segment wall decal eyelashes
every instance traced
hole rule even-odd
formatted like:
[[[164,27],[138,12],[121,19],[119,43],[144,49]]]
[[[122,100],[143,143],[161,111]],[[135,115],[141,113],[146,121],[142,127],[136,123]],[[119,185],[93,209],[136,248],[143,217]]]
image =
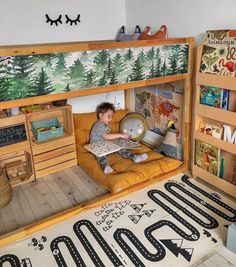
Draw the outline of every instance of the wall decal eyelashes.
[[[62,24],[61,17],[62,19],[62,15],[58,15],[60,16],[58,18],[54,20],[50,18],[48,14],[46,14],[46,19],[47,17],[46,23],[50,23],[51,27],[54,23],[57,27],[59,22],[61,24]]]
[[[67,16],[69,15],[65,15],[66,19],[66,23],[70,23],[70,26],[74,25],[73,24],[77,25],[77,21],[78,23],[81,22],[80,19],[80,15],[79,13],[76,19],[72,19]]]

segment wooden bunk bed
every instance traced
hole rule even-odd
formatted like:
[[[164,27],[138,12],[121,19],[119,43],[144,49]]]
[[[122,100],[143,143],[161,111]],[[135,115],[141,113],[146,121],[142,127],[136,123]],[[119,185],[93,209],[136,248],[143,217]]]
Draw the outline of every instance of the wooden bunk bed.
[[[183,105],[183,121],[182,126],[183,132],[182,136],[183,152],[183,164],[176,169],[147,181],[142,182],[114,195],[105,196],[95,203],[89,203],[82,206],[84,207],[77,207],[37,223],[18,230],[16,233],[6,235],[1,238],[1,245],[4,245],[17,239],[37,231],[43,228],[73,216],[85,208],[93,207],[106,201],[110,198],[114,199],[128,193],[143,187],[155,181],[165,179],[179,173],[188,171],[190,167],[191,155],[190,151],[191,143],[190,137],[191,125],[191,112],[192,84],[194,44],[193,38],[171,38],[164,40],[132,41],[128,42],[100,41],[92,42],[66,43],[31,45],[16,46],[0,47],[0,60],[7,60],[8,57],[29,57],[35,58],[41,55],[51,55],[67,53],[81,53],[86,51],[90,53],[97,53],[100,51],[120,51],[126,49],[139,49],[163,46],[163,47],[183,45],[187,46],[187,62],[186,71],[181,73],[174,73],[154,78],[145,78],[141,80],[128,79],[124,82],[116,82],[112,84],[98,86],[94,85],[87,88],[83,86],[67,91],[61,89],[56,93],[45,95],[39,95],[32,97],[27,97],[11,100],[7,99],[0,102],[0,110],[34,104],[47,103],[56,100],[66,99],[75,97],[92,95],[100,93],[104,93],[113,91],[124,90],[125,100],[125,109],[131,110],[131,89],[135,88],[179,81],[183,81],[184,85]],[[37,179],[37,173],[35,171],[34,152],[31,152],[32,170],[36,175],[31,175],[31,179]],[[76,164],[75,158],[69,165],[65,164],[63,168],[69,167]],[[74,130],[70,128],[74,125],[69,125],[71,136],[74,136]],[[33,147],[31,142],[30,149],[28,146],[27,151],[33,151]],[[29,123],[26,118],[27,129],[29,129]],[[46,118],[43,114],[41,118]]]

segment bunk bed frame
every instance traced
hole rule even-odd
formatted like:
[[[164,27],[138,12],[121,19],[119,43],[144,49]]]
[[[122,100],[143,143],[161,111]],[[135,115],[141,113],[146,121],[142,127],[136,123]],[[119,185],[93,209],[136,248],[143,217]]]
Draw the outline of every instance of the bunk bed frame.
[[[184,81],[183,110],[183,133],[182,137],[183,151],[183,164],[177,169],[159,177],[158,181],[166,179],[179,173],[188,171],[190,169],[191,155],[191,141],[190,137],[191,127],[191,110],[192,88],[193,63],[194,47],[194,42],[193,38],[170,38],[165,40],[145,40],[124,42],[102,41],[71,43],[42,44],[36,45],[25,45],[0,47],[0,58],[10,56],[16,56],[35,55],[66,52],[93,51],[107,50],[111,49],[138,48],[149,46],[163,46],[183,44],[188,44],[188,65],[186,73],[129,82],[117,84],[102,86],[94,88],[84,88],[67,92],[48,95],[43,95],[21,99],[9,100],[0,102],[0,109],[7,109],[13,107],[51,102],[51,101],[91,95],[110,92],[113,91],[124,90],[125,102],[125,109],[131,109],[131,89],[140,87],[172,82],[179,81]],[[97,200],[95,204],[93,201],[60,213],[23,228],[7,234],[0,237],[0,246],[3,246],[18,239],[38,231],[44,228],[74,216],[85,209],[94,207],[111,200],[122,196],[128,193],[144,187],[155,181],[152,179],[138,184],[131,188],[125,190],[114,195],[109,194]]]

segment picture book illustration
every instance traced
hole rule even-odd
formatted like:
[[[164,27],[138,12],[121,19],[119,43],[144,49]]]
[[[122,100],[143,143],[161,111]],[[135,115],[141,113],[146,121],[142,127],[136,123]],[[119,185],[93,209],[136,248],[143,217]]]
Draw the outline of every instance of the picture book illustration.
[[[146,87],[140,88],[135,90],[135,111],[142,113],[145,117],[148,125],[148,129],[162,136],[166,135],[168,129],[167,125],[170,120],[173,121],[177,130],[177,139],[181,144],[182,130],[182,117],[183,95],[183,88],[180,89],[174,85],[171,84],[167,85],[162,85]]]
[[[112,141],[103,140],[105,141],[99,141],[89,144],[87,144],[83,147],[98,157],[101,157],[118,151],[122,149],[135,149],[140,147],[140,144],[131,140],[119,139]]]
[[[196,162],[197,166],[211,173],[216,176],[219,176],[220,168],[220,149],[212,145],[206,143],[199,140],[196,140]]]
[[[205,41],[203,47],[200,68],[200,72],[205,73],[217,75],[231,76],[235,76],[236,65],[235,61],[236,51],[236,35],[234,30],[213,30],[211,31],[207,31]]]

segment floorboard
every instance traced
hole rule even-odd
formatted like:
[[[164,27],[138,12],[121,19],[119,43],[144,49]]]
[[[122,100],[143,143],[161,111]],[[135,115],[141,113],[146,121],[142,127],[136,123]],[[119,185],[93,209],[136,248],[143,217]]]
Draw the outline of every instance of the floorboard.
[[[94,199],[107,193],[108,191],[91,179],[79,166],[75,166],[66,170],[41,178],[34,182],[25,183],[13,188],[13,196],[11,202],[6,206],[0,210],[0,235],[2,235],[23,227],[57,213],[76,206],[86,201]]]

